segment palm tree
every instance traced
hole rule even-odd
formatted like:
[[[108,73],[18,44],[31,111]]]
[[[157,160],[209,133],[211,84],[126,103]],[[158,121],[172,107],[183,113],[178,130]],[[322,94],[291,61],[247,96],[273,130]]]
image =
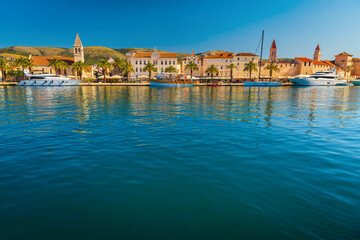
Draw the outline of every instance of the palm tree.
[[[218,74],[219,72],[217,68],[212,64],[213,65],[211,65],[206,69],[206,73],[209,74],[210,74],[211,78],[211,80],[213,80],[213,76],[214,74]]]
[[[0,70],[2,74],[3,81],[7,80],[6,79],[7,71],[10,70],[9,63],[7,60],[0,58]]]
[[[101,61],[100,59],[100,63],[99,61],[98,67],[101,68],[102,73],[104,77],[104,83],[106,83],[106,75],[112,67],[110,63],[107,61],[103,59]]]
[[[52,58],[54,59],[50,59],[48,60],[49,64],[48,66],[54,68],[55,72],[55,74],[59,74],[58,73],[60,66],[60,60],[57,58]]]
[[[157,68],[154,66],[156,65],[150,62],[148,62],[143,69],[144,72],[148,72],[149,74],[149,81],[151,78],[151,73],[153,72],[157,72]]]
[[[32,68],[35,67],[34,62],[32,59],[27,58],[25,59],[24,60],[23,67],[26,69],[27,68],[31,74],[32,71]]]
[[[129,82],[129,79],[132,72],[135,72],[133,67],[131,63],[127,61],[125,61],[124,60],[123,65],[121,69],[121,72],[125,74],[127,77],[127,82]]]
[[[59,76],[60,74],[60,70],[64,70],[66,76],[66,71],[65,70],[69,68],[69,65],[64,61],[60,60],[59,63]]]
[[[268,64],[265,68],[265,70],[268,70],[270,75],[270,80],[272,77],[273,70],[275,72],[279,72],[280,70],[276,64],[272,62]]]
[[[189,70],[190,72],[191,78],[192,80],[193,72],[194,71],[198,71],[199,69],[198,65],[194,62],[192,61],[190,61],[187,65],[186,63],[185,70]]]
[[[258,70],[255,63],[252,61],[251,61],[247,63],[246,62],[244,70],[242,71],[249,72],[249,79],[251,79],[251,76],[253,71],[257,71]]]
[[[170,73],[177,73],[178,72],[176,68],[172,66],[170,66],[166,68],[165,71],[165,72]]]
[[[82,79],[82,74],[85,69],[86,66],[84,62],[80,61],[75,62],[72,66],[72,70],[74,73],[75,71],[77,75],[80,79],[81,81]]]
[[[15,66],[20,68],[23,73],[23,77],[25,75],[24,70],[25,69],[27,65],[28,59],[24,57],[21,57],[17,59],[14,62],[14,64]]]
[[[118,70],[116,71],[121,72],[122,67],[123,68],[125,60],[124,62],[124,60],[119,58],[115,58],[113,64],[112,62],[113,69]]]
[[[232,63],[231,64],[226,66],[227,69],[230,69],[230,77],[232,83],[233,80],[233,71],[234,69],[238,69],[238,66]]]

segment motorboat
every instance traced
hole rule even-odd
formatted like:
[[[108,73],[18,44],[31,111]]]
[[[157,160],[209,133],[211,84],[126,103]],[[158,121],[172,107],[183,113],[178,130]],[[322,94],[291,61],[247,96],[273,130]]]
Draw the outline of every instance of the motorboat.
[[[305,86],[332,86],[348,84],[346,79],[339,79],[340,77],[341,76],[336,74],[336,70],[330,70],[328,71],[320,71],[310,75],[301,75],[290,79],[290,80],[294,85]]]
[[[29,79],[22,80],[18,85],[19,86],[74,86],[79,84],[81,80],[76,80],[68,78],[53,74],[25,74]]]
[[[359,78],[355,78],[357,79],[351,81],[351,83],[355,86],[360,86],[360,76]]]

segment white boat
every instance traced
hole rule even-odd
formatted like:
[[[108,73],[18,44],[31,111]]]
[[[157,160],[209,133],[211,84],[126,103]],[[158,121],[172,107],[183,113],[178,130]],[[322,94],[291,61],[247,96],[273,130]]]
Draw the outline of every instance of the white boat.
[[[68,78],[52,74],[35,74],[37,75],[26,74],[26,76],[30,78],[29,79],[23,80],[17,85],[20,86],[74,86],[79,84],[81,80],[75,80]]]
[[[323,71],[317,72],[311,75],[301,75],[290,79],[290,80],[294,85],[305,86],[333,86],[347,84],[347,80],[343,79],[339,79],[340,76],[336,74],[336,70],[330,70],[328,71]]]

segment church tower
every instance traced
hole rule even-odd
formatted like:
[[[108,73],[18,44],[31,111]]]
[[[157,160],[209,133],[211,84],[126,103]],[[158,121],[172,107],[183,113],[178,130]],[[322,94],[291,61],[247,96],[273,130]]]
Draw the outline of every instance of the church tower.
[[[74,46],[74,62],[80,61],[84,62],[84,51],[83,46],[80,39],[79,34],[77,34],[76,37],[75,42],[73,48]]]
[[[313,60],[317,61],[321,61],[321,50],[319,44],[318,44],[315,50],[314,56]]]
[[[277,60],[277,47],[275,41],[275,39],[274,39],[271,46],[270,51],[269,61],[272,62],[276,62]]]

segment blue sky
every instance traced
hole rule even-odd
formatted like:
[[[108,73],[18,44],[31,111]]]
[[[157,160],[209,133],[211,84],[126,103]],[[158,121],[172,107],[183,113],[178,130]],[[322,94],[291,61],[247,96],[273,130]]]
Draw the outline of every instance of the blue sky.
[[[256,1],[230,0],[216,1],[212,0],[204,1],[185,0],[181,1],[124,1],[106,0],[100,1],[84,0],[72,1],[15,0],[2,2],[2,18],[3,22],[0,40],[0,47],[15,46],[31,46],[72,47],[75,36],[78,31],[85,46],[103,46],[113,48],[138,47],[156,48],[168,51],[189,52],[194,48],[196,52],[203,52],[209,50],[222,50],[238,52],[255,52],[262,30],[265,29],[265,52],[267,56],[272,39],[276,39],[279,57],[311,57],[318,42],[322,49],[323,58],[332,59],[335,54],[346,51],[360,58],[360,19],[358,15],[360,11],[360,0],[260,0]]]

